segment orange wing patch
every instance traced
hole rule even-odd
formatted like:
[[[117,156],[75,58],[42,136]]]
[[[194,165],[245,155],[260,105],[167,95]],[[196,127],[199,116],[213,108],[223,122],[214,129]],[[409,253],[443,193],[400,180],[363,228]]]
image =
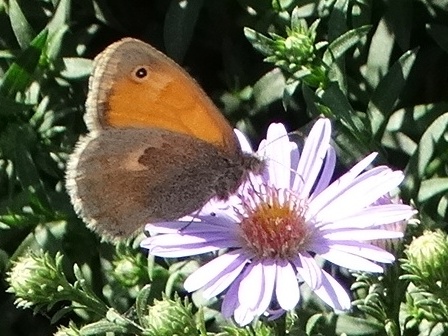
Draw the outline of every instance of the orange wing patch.
[[[182,70],[178,66],[174,67],[170,64],[158,62],[145,67],[149,71],[146,80],[136,80],[130,75],[116,80],[109,96],[108,109],[106,113],[108,124],[113,127],[157,127],[192,136],[223,148],[235,148],[236,144],[232,129],[220,112],[197,84]]]

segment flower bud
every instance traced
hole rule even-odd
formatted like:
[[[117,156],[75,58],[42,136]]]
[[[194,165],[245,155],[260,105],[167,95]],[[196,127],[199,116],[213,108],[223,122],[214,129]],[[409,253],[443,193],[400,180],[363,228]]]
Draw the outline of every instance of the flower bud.
[[[113,274],[114,278],[124,286],[127,287],[132,287],[140,283],[144,283],[148,281],[147,276],[147,271],[143,262],[142,254],[137,254],[131,255],[127,255],[119,255],[113,262],[114,267]]]
[[[196,326],[195,319],[191,311],[191,304],[183,303],[181,301],[177,296],[174,300],[164,297],[161,301],[155,300],[153,306],[149,307],[149,311],[142,324],[147,328],[148,335],[155,336],[162,336],[183,335],[187,336],[191,335],[197,336],[198,332]]]
[[[63,275],[62,269],[60,264],[62,259],[62,255],[57,254],[55,259],[51,258],[48,253],[38,255],[32,252],[27,255],[18,259],[14,264],[11,270],[8,274],[7,280],[10,286],[7,291],[16,295],[15,304],[19,307],[27,308],[34,305],[49,304],[59,299],[64,292],[64,289],[67,283]]]
[[[433,283],[440,281],[444,284],[446,284],[448,280],[448,271],[447,267],[448,263],[448,239],[446,234],[439,230],[435,231],[425,231],[423,235],[413,240],[407,250],[405,251],[408,261],[407,261],[411,268],[418,272],[418,276],[424,279],[428,279]]]

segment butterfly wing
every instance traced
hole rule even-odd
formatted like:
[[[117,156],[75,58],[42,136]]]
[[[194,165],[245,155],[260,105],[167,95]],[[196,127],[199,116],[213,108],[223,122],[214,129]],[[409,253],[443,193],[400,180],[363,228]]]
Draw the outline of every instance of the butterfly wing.
[[[95,60],[94,72],[91,77],[87,102],[86,122],[91,131],[110,128],[123,128],[127,127],[144,128],[157,127],[192,136],[219,147],[224,151],[231,153],[239,147],[230,125],[213,103],[192,77],[173,61],[150,45],[136,39],[126,38],[109,46]]]
[[[67,189],[77,212],[92,229],[113,237],[127,237],[147,223],[177,219],[198,209],[203,205],[221,189],[236,189],[241,179],[243,172],[237,156],[232,160],[225,156],[214,146],[186,135],[155,128],[153,129],[112,129],[102,131],[98,134],[88,136],[80,141],[68,164]]]

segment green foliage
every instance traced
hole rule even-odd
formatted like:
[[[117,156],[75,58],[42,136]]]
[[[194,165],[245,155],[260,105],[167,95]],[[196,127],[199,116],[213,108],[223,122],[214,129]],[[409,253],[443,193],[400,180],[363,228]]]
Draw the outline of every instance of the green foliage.
[[[190,333],[225,335],[340,335],[442,335],[446,330],[448,302],[431,277],[422,285],[422,275],[404,261],[405,277],[396,269],[389,269],[383,277],[358,275],[352,286],[355,310],[336,315],[304,289],[300,307],[279,322],[257,321],[252,327],[238,328],[221,319],[218,300],[203,301],[194,296],[186,304],[182,281],[200,265],[198,260],[169,261],[149,258],[138,248],[142,236],[115,247],[91,233],[75,215],[64,188],[65,164],[75,142],[86,130],[82,119],[92,58],[106,46],[124,36],[132,36],[149,42],[186,67],[201,84],[231,122],[255,140],[260,138],[271,120],[284,122],[291,131],[304,127],[315,117],[322,115],[333,119],[335,143],[341,168],[373,151],[381,153],[378,162],[404,170],[406,175],[400,191],[404,202],[413,204],[420,212],[421,224],[411,232],[419,237],[425,229],[446,231],[448,216],[448,24],[448,1],[398,0],[274,0],[270,1],[246,0],[205,1],[201,0],[130,0],[126,1],[84,0],[0,0],[0,273],[3,279],[0,297],[0,328],[2,335],[80,335],[123,334],[148,335],[150,310],[162,302],[181,314]],[[341,270],[340,277],[350,284],[351,278]],[[18,265],[25,267],[13,281]]]

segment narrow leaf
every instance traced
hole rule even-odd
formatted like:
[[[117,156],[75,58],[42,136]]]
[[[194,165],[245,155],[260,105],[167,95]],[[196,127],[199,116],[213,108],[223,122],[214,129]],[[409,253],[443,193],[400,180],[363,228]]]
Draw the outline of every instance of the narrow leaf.
[[[409,194],[407,196],[411,198],[415,197],[420,186],[421,181],[425,179],[426,170],[435,154],[438,143],[444,140],[448,125],[448,111],[439,117],[430,125],[421,138],[416,151],[412,155],[406,168],[406,177],[402,185],[403,189]]]
[[[384,328],[382,324],[351,316],[347,315],[340,315],[337,321],[336,329],[336,333],[339,334],[345,333],[348,334],[361,336],[362,335],[372,335],[380,333]]]
[[[336,117],[336,119],[342,119],[342,120],[352,132],[356,136],[360,139],[362,138],[361,134],[365,133],[365,127],[361,119],[357,115],[347,98],[337,85],[336,83],[332,83],[324,92],[322,96],[322,101],[332,112]]]
[[[386,18],[383,17],[380,21],[374,34],[371,40],[364,78],[370,86],[371,89],[375,89],[381,79],[387,72],[389,67],[390,59],[395,40],[394,34],[390,30]]]
[[[255,108],[258,109],[265,107],[274,102],[281,99],[286,86],[286,82],[282,72],[277,68],[275,68],[263,76],[254,84],[253,91],[253,95],[255,102]]]
[[[113,323],[106,320],[99,320],[101,321],[96,322],[83,326],[80,330],[80,335],[86,336],[95,335],[102,335],[111,332],[122,334],[127,334],[128,332],[127,328],[123,326],[117,325]]]
[[[93,63],[91,59],[76,57],[67,57],[62,59],[65,67],[65,69],[61,71],[61,75],[66,78],[75,79],[88,77],[90,74],[92,69]]]
[[[52,35],[59,30],[63,29],[66,24],[67,26],[70,22],[71,2],[71,0],[59,0],[59,2],[53,15],[53,16],[47,26],[50,35]]]
[[[74,307],[72,306],[66,306],[68,307],[64,307],[56,312],[52,317],[51,320],[51,324],[53,324],[53,325],[59,322],[59,320],[65,316],[66,315],[74,310]]]
[[[435,196],[439,195],[439,194],[448,192],[448,177],[444,177],[442,178],[435,178],[428,180],[423,181],[418,192],[417,198],[419,202],[424,202]]]
[[[147,285],[146,285],[140,290],[136,300],[136,311],[140,324],[142,324],[143,319],[145,315],[146,315],[148,311],[148,307],[151,303],[152,300],[151,291],[152,286],[149,284]]]
[[[34,73],[38,65],[47,41],[48,33],[45,29],[31,42],[31,44],[7,70],[0,85],[0,92],[6,96],[15,96],[16,92],[22,91],[32,82]]]
[[[372,133],[375,138],[379,140],[382,138],[388,120],[394,109],[411,69],[416,57],[417,49],[414,49],[403,54],[400,58],[390,69],[386,76],[381,81],[373,93],[367,108],[367,113],[369,117],[371,124]]]
[[[17,1],[15,0],[9,0],[9,16],[11,24],[12,29],[14,33],[18,43],[21,48],[24,49],[28,47],[36,34],[35,33],[32,28],[28,22]]]
[[[437,118],[448,110],[448,102],[440,102],[438,103],[433,103],[410,106],[394,111],[388,121],[386,132],[395,132],[400,131],[412,136],[417,140]]]
[[[331,42],[344,34],[347,30],[347,12],[349,0],[337,0],[333,7],[329,18],[328,27],[328,40]]]
[[[246,27],[245,26],[244,31],[245,36],[255,49],[264,55],[270,55],[273,53],[273,49],[270,47],[271,39],[261,34],[250,28]]]
[[[343,55],[346,51],[355,45],[368,33],[371,28],[370,24],[348,31],[338,38],[333,41],[328,47],[323,56],[323,62],[329,66],[337,59]]]

